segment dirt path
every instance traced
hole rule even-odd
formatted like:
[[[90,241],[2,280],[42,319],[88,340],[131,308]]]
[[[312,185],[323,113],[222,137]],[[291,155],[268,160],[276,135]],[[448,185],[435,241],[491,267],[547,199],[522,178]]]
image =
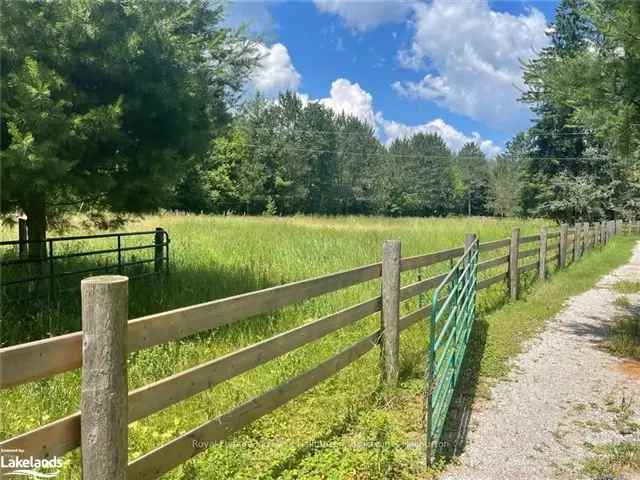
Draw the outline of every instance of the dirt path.
[[[600,346],[611,320],[620,312],[613,301],[620,295],[610,288],[620,280],[640,280],[640,244],[637,244],[631,262],[605,276],[592,290],[571,299],[561,313],[549,322],[544,332],[528,344],[524,352],[514,360],[514,367],[508,378],[494,386],[490,400],[475,408],[465,450],[459,459],[460,464],[449,469],[443,478],[449,480],[499,480],[578,479],[584,458],[594,455],[587,446],[640,439],[640,433],[630,433],[629,422],[640,420],[640,366],[613,357]],[[627,295],[632,304],[640,307],[640,295]]]

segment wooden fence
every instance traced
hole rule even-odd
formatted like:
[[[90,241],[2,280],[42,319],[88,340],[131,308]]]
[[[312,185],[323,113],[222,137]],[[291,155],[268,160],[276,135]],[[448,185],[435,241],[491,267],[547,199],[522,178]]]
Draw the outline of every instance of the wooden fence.
[[[208,443],[220,441],[305,392],[355,361],[377,345],[382,348],[386,383],[398,383],[399,333],[429,316],[432,305],[420,306],[414,311],[400,318],[400,304],[438,286],[446,276],[446,272],[401,287],[400,273],[450,261],[462,255],[465,247],[402,258],[400,241],[386,241],[381,262],[327,275],[129,320],[127,316],[128,278],[121,276],[90,277],[82,282],[83,331],[0,349],[0,389],[42,379],[82,367],[81,407],[79,412],[1,442],[1,450],[22,450],[21,457],[47,458],[63,455],[81,446],[83,475],[86,480],[150,479],[159,477],[202,451]],[[313,368],[127,463],[127,424],[141,419],[378,312],[381,316],[381,328]],[[129,392],[127,388],[126,354],[233,323],[305,300],[376,279],[381,279],[381,295]],[[535,278],[544,279],[551,270],[550,266],[561,268],[581,258],[589,249],[606,244],[618,232],[640,232],[639,223],[604,222],[595,224],[562,225],[558,232],[542,229],[539,234],[522,237],[519,228],[514,229],[511,238],[479,244],[480,255],[491,256],[478,264],[478,271],[493,275],[478,282],[478,290],[506,282],[511,299],[519,296],[522,273],[536,272]]]

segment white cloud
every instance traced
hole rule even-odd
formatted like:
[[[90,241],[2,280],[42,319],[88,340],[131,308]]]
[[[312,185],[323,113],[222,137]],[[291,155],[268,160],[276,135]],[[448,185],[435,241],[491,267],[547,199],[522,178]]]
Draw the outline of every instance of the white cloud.
[[[498,154],[501,149],[490,140],[482,139],[478,133],[474,132],[469,136],[464,134],[445,122],[441,119],[436,119],[424,124],[411,126],[395,121],[386,120],[381,112],[375,112],[373,104],[373,97],[358,84],[343,78],[339,78],[332,83],[329,97],[317,100],[321,104],[331,109],[337,113],[345,113],[356,117],[372,126],[378,134],[383,133],[389,143],[397,138],[410,137],[418,133],[435,133],[440,135],[451,150],[458,151],[465,143],[472,142],[477,143],[485,154],[491,158]],[[309,102],[309,97],[301,94],[302,101]]]
[[[475,142],[485,154],[489,158],[494,158],[502,149],[490,140],[482,139],[478,132],[473,132],[470,137],[456,129],[439,118],[426,123],[412,126],[393,121],[382,120],[382,127],[389,145],[394,139],[404,138],[408,138],[419,133],[427,133],[438,134],[452,151],[458,151],[463,147],[465,143]]]
[[[285,90],[297,90],[301,80],[301,76],[293,65],[287,47],[280,43],[276,43],[269,47],[259,43],[257,46],[261,58],[260,62],[251,78],[250,86],[253,90],[258,91],[268,96],[274,96]]]
[[[405,19],[411,10],[412,2],[408,0],[314,0],[317,9],[322,12],[335,14],[339,16],[343,19],[347,26],[359,31],[364,31],[372,29],[383,23],[392,22],[399,22]]]
[[[411,48],[399,54],[400,63],[407,68],[420,69],[427,66],[438,72],[428,74],[416,82],[407,81],[394,83],[392,88],[405,97],[431,100],[453,111],[487,123],[494,127],[511,129],[525,126],[530,116],[528,108],[516,101],[523,87],[521,61],[530,59],[549,42],[545,32],[547,27],[544,15],[536,9],[529,10],[526,14],[520,15],[492,11],[486,0],[468,0],[457,2],[446,0],[434,0],[429,3],[414,4],[414,22],[415,32]]]
[[[370,93],[362,89],[358,83],[352,83],[348,80],[343,78],[339,78],[332,82],[329,98],[319,99],[319,103],[331,109],[337,113],[345,113],[356,117],[372,126],[376,127],[376,115],[373,108],[373,99]]]

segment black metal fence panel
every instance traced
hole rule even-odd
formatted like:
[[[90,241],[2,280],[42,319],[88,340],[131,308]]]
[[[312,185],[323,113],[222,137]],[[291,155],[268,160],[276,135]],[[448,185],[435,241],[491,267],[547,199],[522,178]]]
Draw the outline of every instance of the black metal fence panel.
[[[0,241],[0,294],[4,303],[21,302],[38,299],[52,302],[60,299],[65,293],[79,290],[81,279],[92,274],[124,274],[132,279],[155,275],[165,274],[169,272],[169,252],[170,240],[168,232],[160,227],[150,231],[126,232],[49,238],[43,241],[18,240]],[[30,255],[31,245],[46,243],[46,256],[36,254]]]

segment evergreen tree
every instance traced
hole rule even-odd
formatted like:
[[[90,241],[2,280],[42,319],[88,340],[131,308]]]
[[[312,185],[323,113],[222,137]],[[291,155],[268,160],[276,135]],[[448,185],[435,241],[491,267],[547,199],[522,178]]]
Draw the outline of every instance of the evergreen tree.
[[[484,154],[476,143],[471,142],[465,144],[456,157],[457,168],[459,169],[462,181],[462,195],[464,203],[463,212],[468,215],[483,215],[487,213],[487,198],[489,183],[489,165]]]
[[[177,2],[149,2],[145,0],[85,2],[62,0],[51,2],[21,2],[1,0],[0,51],[3,62],[1,81],[2,114],[0,124],[2,133],[1,156],[3,170],[1,200],[3,213],[20,207],[27,213],[30,239],[43,240],[46,234],[46,225],[72,204],[129,212],[147,211],[165,203],[175,184],[193,158],[205,152],[210,136],[229,119],[228,108],[256,60],[253,47],[241,34],[222,26],[223,10],[204,0]],[[42,250],[31,248],[32,255],[44,255]]]

